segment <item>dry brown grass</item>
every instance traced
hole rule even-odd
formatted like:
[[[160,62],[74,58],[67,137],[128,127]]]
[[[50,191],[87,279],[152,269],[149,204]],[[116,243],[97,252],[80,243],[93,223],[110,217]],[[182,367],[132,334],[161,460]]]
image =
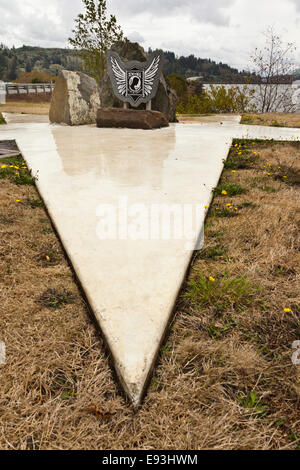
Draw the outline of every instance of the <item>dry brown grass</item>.
[[[0,104],[0,112],[23,114],[49,115],[50,103],[48,102],[38,102],[38,103],[22,101],[13,101],[11,100],[5,104]]]
[[[250,146],[251,150],[234,148],[222,177],[221,188],[227,188],[227,195],[216,196],[206,222],[206,247],[195,258],[187,284],[178,303],[178,307],[143,405],[136,415],[122,396],[115,380],[103,342],[88,314],[86,306],[44,209],[26,202],[39,199],[34,186],[18,186],[6,179],[0,180],[0,296],[0,337],[7,345],[7,365],[0,368],[0,449],[294,449],[300,447],[300,369],[291,363],[291,343],[300,337],[299,315],[300,227],[299,184],[285,177],[299,170],[300,146],[295,144],[257,143]],[[106,421],[94,415],[91,405],[115,414]],[[230,197],[240,187],[245,188],[246,192]],[[292,310],[288,314],[283,310],[288,307]]]
[[[241,122],[243,124],[248,124],[264,126],[281,127],[300,128],[300,114],[294,113],[265,113],[261,114],[243,114]]]

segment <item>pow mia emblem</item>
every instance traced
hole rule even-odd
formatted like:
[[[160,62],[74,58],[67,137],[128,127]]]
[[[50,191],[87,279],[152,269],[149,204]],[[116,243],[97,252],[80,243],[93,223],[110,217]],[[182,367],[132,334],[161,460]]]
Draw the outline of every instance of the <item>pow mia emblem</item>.
[[[143,63],[135,61],[132,61],[124,63],[116,52],[109,51],[107,57],[108,74],[109,74],[115,95],[122,101],[130,103],[133,107],[137,107],[142,103],[146,103],[155,97],[158,87],[163,65],[163,53],[152,54],[148,61]]]

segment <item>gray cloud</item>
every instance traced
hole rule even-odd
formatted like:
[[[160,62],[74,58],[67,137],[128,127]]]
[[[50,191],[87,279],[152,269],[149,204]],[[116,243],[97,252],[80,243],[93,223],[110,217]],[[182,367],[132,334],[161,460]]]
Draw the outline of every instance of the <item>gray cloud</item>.
[[[207,0],[126,0],[125,2],[122,0],[112,0],[111,3],[112,7],[115,7],[115,11],[120,13],[125,16],[135,15],[148,13],[157,16],[185,15],[187,14],[201,22],[206,23],[210,23],[218,25],[227,25],[229,20],[227,9],[235,0]]]
[[[199,57],[204,57],[219,61],[226,62],[239,68],[247,67],[251,50],[256,46],[262,44],[263,39],[260,33],[270,25],[274,25],[279,34],[283,34],[283,40],[297,42],[299,36],[300,0],[229,0],[107,0],[111,11],[115,14],[127,37],[142,44],[147,49],[148,47],[172,50],[179,55],[193,54]],[[76,18],[82,7],[82,0],[51,0],[45,9],[45,0],[0,0],[0,41],[10,46],[14,45],[17,47],[23,44],[46,47],[66,47]],[[298,63],[300,58],[298,53]]]

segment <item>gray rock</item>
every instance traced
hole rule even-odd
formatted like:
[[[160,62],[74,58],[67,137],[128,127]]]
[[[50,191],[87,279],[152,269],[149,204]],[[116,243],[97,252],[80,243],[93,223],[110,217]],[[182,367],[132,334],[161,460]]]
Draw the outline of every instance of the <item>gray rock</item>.
[[[63,70],[59,75],[56,82],[52,97],[49,115],[50,122],[71,125],[79,125],[95,123],[96,121],[97,111],[101,104],[100,99],[100,92],[96,80],[81,72],[75,72]]]
[[[126,128],[150,130],[169,126],[168,120],[166,119],[165,115],[160,112],[156,111],[115,108],[99,108],[97,116],[97,127],[114,128]]]
[[[164,114],[168,122],[177,122],[176,115],[176,110],[178,99],[175,91],[171,89],[167,81],[166,77],[162,74],[156,97],[152,101],[152,110],[160,112]],[[111,49],[119,54],[122,60],[127,61],[136,60],[142,62],[147,60],[147,55],[142,47],[137,43],[132,43],[128,41],[115,44]],[[100,91],[101,107],[110,107],[119,108],[123,107],[123,103],[114,95],[110,79],[106,72],[100,84],[101,93]],[[141,105],[138,109],[145,109],[145,105]]]

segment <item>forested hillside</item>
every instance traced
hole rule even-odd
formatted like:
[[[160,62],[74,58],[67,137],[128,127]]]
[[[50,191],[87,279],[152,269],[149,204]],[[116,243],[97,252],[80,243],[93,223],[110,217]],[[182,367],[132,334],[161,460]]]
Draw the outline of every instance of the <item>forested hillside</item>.
[[[81,61],[76,52],[68,49],[48,49],[36,47],[26,46],[19,48],[14,48],[10,49],[0,44],[0,80],[9,81],[13,81],[17,79],[20,74],[26,72],[39,71],[49,75],[50,76],[56,76],[61,69],[73,70],[77,70],[81,68]]]
[[[81,60],[75,51],[70,49],[56,49],[25,46],[18,48],[8,48],[0,44],[0,80],[9,81],[14,81],[23,73],[37,71],[42,72],[50,77],[55,77],[61,69],[74,70],[81,70],[82,67]],[[188,77],[202,76],[205,83],[245,83],[245,76],[249,81],[256,82],[256,77],[244,71],[240,72],[226,64],[222,63],[217,63],[210,59],[201,58],[197,58],[193,55],[186,57],[177,57],[174,52],[167,51],[165,54],[165,72],[167,75],[175,73]]]
[[[175,73],[179,74],[187,78],[198,76],[202,76],[205,83],[245,83],[245,77],[250,81],[254,83],[258,81],[256,76],[245,71],[239,72],[237,69],[233,68],[226,64],[222,63],[217,63],[210,59],[197,58],[193,55],[186,57],[178,57],[171,51],[164,52],[166,61],[164,69],[167,75]]]

